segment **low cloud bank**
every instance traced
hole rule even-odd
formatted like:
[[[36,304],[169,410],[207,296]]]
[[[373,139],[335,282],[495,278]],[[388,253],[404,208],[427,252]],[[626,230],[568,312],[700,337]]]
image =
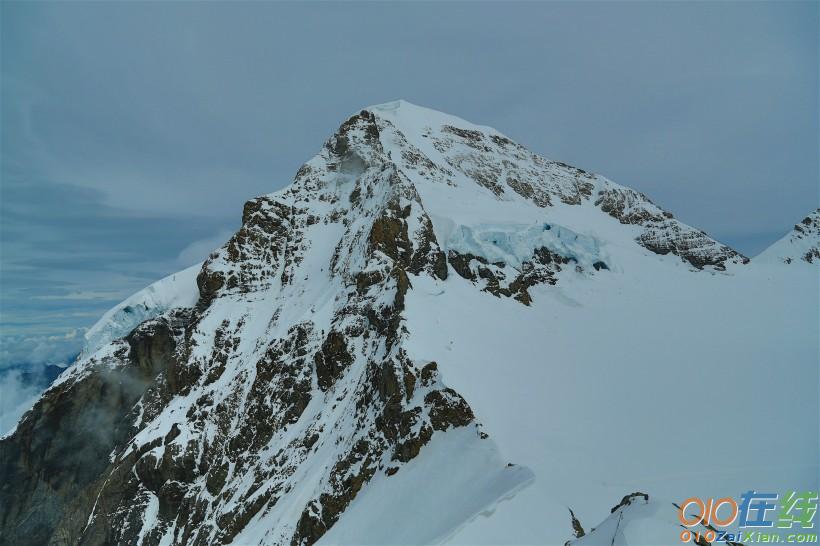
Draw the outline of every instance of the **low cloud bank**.
[[[31,371],[15,368],[0,369],[0,438],[13,430],[22,415],[32,407],[49,383],[43,366],[34,366]]]
[[[72,362],[81,349],[84,342],[83,334],[86,329],[73,329],[63,334],[26,336],[22,335],[5,335],[0,342],[0,437],[13,430],[20,418],[35,402],[56,376],[60,370]]]
[[[41,335],[5,335],[0,341],[0,372],[9,368],[19,368],[30,365],[35,366],[41,366],[49,364],[64,365],[80,352],[84,343],[85,328],[69,329],[65,334]]]

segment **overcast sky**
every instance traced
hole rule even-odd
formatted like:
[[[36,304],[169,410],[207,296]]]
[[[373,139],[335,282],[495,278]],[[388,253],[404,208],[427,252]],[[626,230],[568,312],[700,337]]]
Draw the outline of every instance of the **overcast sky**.
[[[365,106],[401,98],[497,128],[542,155],[600,173],[642,191],[683,220],[750,255],[777,239],[818,203],[818,3],[760,2],[674,3],[324,3],[2,3],[2,126],[0,368],[13,362],[62,359],[80,346],[81,333],[107,308],[153,280],[198,261],[223,242],[238,225],[244,200],[282,187],[346,117]]]

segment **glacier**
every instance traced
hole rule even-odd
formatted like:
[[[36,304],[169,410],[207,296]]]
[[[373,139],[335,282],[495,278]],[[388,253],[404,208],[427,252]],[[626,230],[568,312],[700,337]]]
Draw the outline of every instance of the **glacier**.
[[[516,268],[521,268],[522,263],[530,259],[535,250],[542,247],[566,257],[591,269],[595,262],[607,262],[600,249],[600,244],[595,238],[584,236],[564,227],[547,223],[534,225],[508,224],[481,224],[474,226],[460,226],[454,230],[444,245],[446,249],[480,256],[491,262],[503,262]]]

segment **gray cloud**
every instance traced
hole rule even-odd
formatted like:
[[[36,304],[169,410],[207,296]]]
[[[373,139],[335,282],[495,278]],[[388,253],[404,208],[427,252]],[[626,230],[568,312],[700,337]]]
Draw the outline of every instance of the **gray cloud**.
[[[3,342],[0,346],[0,370],[18,366],[22,364],[26,365],[37,364],[64,365],[77,354],[77,347],[80,342],[85,331],[84,327],[70,330],[63,333],[48,335],[16,335],[4,336]]]
[[[162,276],[201,259],[236,227],[245,199],[283,187],[345,117],[366,105],[401,98],[495,127],[543,155],[590,169],[645,192],[684,220],[752,255],[780,236],[818,202],[817,3],[339,3],[9,3],[2,3],[2,174],[0,208],[0,327],[5,347],[36,336],[58,336],[89,325],[115,301]]]

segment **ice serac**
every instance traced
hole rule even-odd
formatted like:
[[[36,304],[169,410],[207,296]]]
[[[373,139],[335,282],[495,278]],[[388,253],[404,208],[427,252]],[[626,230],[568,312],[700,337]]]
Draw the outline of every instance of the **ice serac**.
[[[756,262],[782,263],[787,264],[798,263],[812,264],[816,265],[820,264],[820,207],[796,224],[789,233],[754,258]]]
[[[115,307],[91,330],[87,350],[23,418],[14,434],[0,442],[0,542],[19,544],[341,544],[471,542],[491,514],[493,522],[511,522],[507,535],[520,543],[536,535],[515,535],[539,522],[521,507],[526,503],[547,510],[546,497],[527,497],[550,487],[543,442],[526,443],[555,422],[557,412],[547,412],[540,424],[520,431],[515,424],[540,415],[539,400],[556,398],[547,369],[561,373],[560,361],[532,359],[524,345],[544,356],[570,336],[526,333],[563,309],[571,325],[581,300],[597,287],[611,296],[628,278],[723,279],[729,283],[747,267],[743,256],[674,218],[640,194],[597,175],[537,156],[493,129],[400,101],[367,108],[346,120],[284,190],[247,201],[238,232],[200,267],[178,273]],[[539,394],[509,400],[511,380],[539,387]],[[629,322],[621,320],[593,332],[599,337]],[[562,525],[543,537],[571,537]],[[542,464],[536,474],[520,454]],[[574,331],[585,332],[591,323],[582,321]],[[504,423],[484,431],[486,420]],[[599,344],[591,339],[579,352]]]

